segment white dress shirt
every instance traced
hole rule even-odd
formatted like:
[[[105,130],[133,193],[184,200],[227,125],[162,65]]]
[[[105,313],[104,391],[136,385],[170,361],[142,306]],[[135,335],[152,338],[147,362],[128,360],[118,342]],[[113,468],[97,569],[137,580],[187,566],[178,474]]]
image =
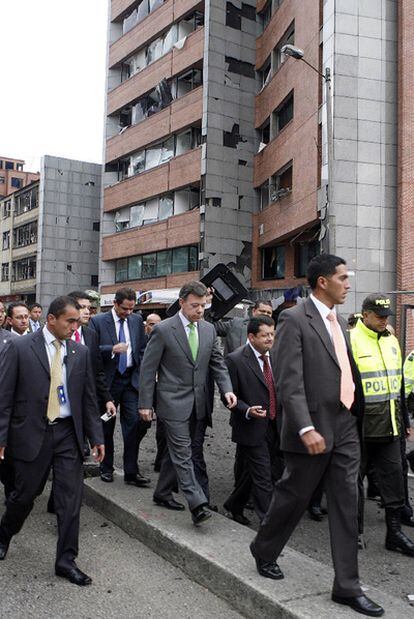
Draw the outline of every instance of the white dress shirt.
[[[24,333],[20,333],[16,331],[12,328],[10,329],[11,333],[12,333],[20,337],[21,337],[29,333],[29,332],[28,328]]]
[[[66,341],[61,341],[60,353],[61,357],[63,381],[63,386],[66,399],[66,403],[64,404],[60,403],[60,411],[59,418],[65,418],[71,415],[71,411],[68,393],[67,382],[67,367],[65,361],[67,354],[67,348]],[[57,338],[49,331],[46,325],[43,328],[43,333],[46,351],[49,363],[49,367],[51,367],[54,356],[57,352],[57,351],[53,343]]]
[[[123,325],[124,334],[126,343],[128,347],[127,352],[127,369],[134,365],[132,353],[132,349],[130,336],[128,322],[125,318]],[[112,315],[115,324],[116,334],[119,342],[120,320],[121,320],[116,313],[113,307],[111,311]]]
[[[36,331],[41,329],[41,325],[39,321],[33,321],[30,317],[29,319],[29,323],[31,327],[32,331],[32,332],[36,332]]]
[[[187,319],[187,317],[180,310],[179,315],[179,316],[184,327],[186,333],[188,339],[191,331],[189,327],[191,321]],[[197,344],[199,339],[198,330],[198,323],[194,322],[195,329],[194,331],[196,335],[197,340]]]

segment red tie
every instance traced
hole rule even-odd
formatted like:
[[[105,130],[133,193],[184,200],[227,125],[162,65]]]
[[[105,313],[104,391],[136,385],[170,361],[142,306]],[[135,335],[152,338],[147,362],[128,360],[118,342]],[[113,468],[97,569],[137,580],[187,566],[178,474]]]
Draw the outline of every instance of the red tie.
[[[77,330],[73,333],[75,333],[75,340],[77,343],[81,343],[81,337],[78,330]]]
[[[269,394],[269,413],[268,415],[271,420],[275,419],[276,415],[276,395],[274,383],[273,378],[273,374],[269,363],[268,356],[264,355],[259,355],[263,362],[263,372],[266,384],[268,388]]]

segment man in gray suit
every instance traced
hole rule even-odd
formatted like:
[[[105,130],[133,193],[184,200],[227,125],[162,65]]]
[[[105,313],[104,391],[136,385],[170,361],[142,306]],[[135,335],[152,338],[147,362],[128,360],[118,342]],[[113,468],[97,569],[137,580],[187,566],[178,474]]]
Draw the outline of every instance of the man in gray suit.
[[[345,320],[336,316],[335,305],[344,303],[350,286],[346,264],[342,258],[325,254],[313,258],[308,266],[308,281],[313,293],[305,302],[281,313],[276,335],[275,366],[278,404],[282,408],[281,429],[281,447],[284,452],[286,468],[280,481],[276,484],[270,507],[251,546],[258,572],[267,578],[280,579],[283,575],[276,561],[304,512],[317,485],[324,479],[327,493],[332,555],[335,573],[332,601],[349,606],[358,612],[371,616],[381,616],[384,610],[364,595],[360,586],[358,573],[357,482],[360,458],[358,423],[363,407],[363,398],[360,377],[352,356]]]
[[[141,417],[146,421],[150,421],[153,415],[154,397],[156,391],[156,412],[165,425],[169,454],[163,460],[161,467],[160,480],[164,479],[167,469],[173,465],[182,491],[188,502],[194,524],[198,525],[212,515],[205,508],[208,501],[195,477],[191,449],[191,439],[196,420],[206,417],[208,404],[207,381],[208,372],[211,368],[214,379],[229,408],[233,408],[237,403],[226,366],[217,345],[215,329],[210,323],[202,320],[206,304],[207,288],[200,282],[190,282],[182,287],[179,295],[180,309],[179,313],[155,326],[145,352],[141,367],[139,390],[139,407]],[[165,501],[171,500],[173,496],[161,496],[162,489],[157,487],[154,494],[154,500]]]
[[[224,339],[224,352],[225,356],[240,347],[246,345],[248,339],[247,328],[250,318],[235,317],[230,320],[219,320],[213,323],[216,329],[217,334]],[[251,311],[251,317],[267,316],[272,318],[272,306],[270,301],[260,300],[256,301]]]

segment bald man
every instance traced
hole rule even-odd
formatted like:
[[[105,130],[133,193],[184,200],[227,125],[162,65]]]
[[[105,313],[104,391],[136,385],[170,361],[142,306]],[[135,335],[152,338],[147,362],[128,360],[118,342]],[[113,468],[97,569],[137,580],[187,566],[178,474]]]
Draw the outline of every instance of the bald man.
[[[160,316],[156,313],[153,313],[148,315],[146,320],[145,323],[145,333],[147,336],[148,339],[155,325],[159,324],[162,320]]]

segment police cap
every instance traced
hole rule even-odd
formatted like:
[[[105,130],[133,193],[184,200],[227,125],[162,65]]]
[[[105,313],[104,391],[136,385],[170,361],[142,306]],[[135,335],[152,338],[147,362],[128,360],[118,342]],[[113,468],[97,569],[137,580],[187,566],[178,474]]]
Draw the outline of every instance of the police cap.
[[[379,294],[374,293],[367,296],[363,302],[362,307],[362,311],[372,311],[378,315],[382,317],[389,316],[393,314],[391,307],[391,299],[387,295]]]

